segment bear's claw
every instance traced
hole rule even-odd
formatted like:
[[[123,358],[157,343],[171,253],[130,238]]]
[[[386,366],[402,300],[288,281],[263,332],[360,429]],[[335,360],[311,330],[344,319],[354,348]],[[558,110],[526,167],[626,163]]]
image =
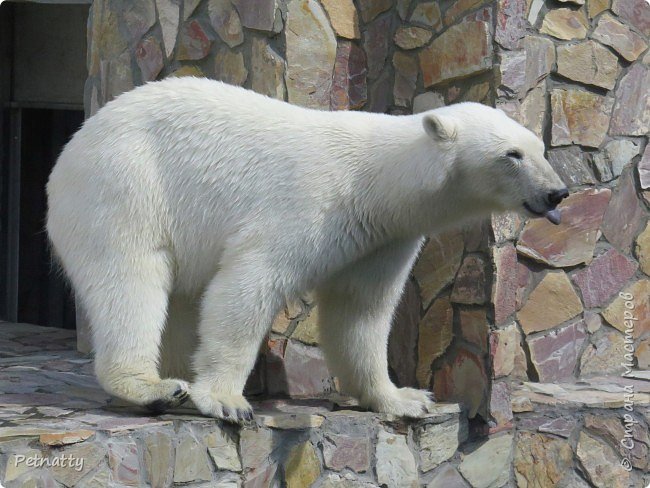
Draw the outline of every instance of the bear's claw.
[[[170,409],[177,407],[186,402],[189,398],[189,393],[186,385],[184,382],[179,385],[177,381],[176,384],[171,384],[175,389],[169,393],[165,394],[163,393],[161,397],[147,403],[145,407],[155,415],[159,415]],[[165,385],[171,380],[165,379],[160,382],[156,387],[163,390],[169,385]]]
[[[180,388],[174,392],[173,395],[176,398],[180,401],[179,405],[180,404],[184,403],[189,397],[189,392],[181,388]]]
[[[237,424],[241,424],[253,421],[253,414],[252,410],[249,410],[240,408],[232,409],[234,408],[223,407],[222,410],[222,416],[221,416],[224,421]]]
[[[243,420],[244,421],[252,421],[253,417],[253,413],[249,410],[237,409],[237,417]]]

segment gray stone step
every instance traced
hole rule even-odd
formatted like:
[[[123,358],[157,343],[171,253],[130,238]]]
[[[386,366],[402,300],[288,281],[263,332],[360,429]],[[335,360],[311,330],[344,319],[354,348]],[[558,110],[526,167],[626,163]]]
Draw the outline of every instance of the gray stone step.
[[[175,484],[194,486],[288,486],[413,487],[424,486],[449,459],[458,459],[458,447],[468,436],[467,419],[458,404],[437,404],[431,413],[421,419],[406,419],[359,410],[350,399],[333,396],[312,400],[266,400],[254,402],[255,420],[242,427],[203,417],[189,404],[154,418],[146,411],[112,399],[99,387],[92,373],[92,360],[74,350],[74,332],[22,324],[2,323],[0,327],[0,479],[2,486],[168,486]]]

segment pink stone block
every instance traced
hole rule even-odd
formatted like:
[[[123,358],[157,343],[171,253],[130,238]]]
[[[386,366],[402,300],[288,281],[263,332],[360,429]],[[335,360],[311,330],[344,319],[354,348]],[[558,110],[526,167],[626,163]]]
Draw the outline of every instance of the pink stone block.
[[[502,46],[508,49],[513,49],[518,47],[519,42],[526,32],[526,18],[527,4],[526,0],[499,0],[497,4],[497,18],[495,36],[495,40]]]
[[[628,169],[619,178],[618,185],[609,203],[607,210],[604,215],[602,226],[602,232],[609,242],[618,249],[626,253],[630,253],[632,242],[641,229],[641,226],[645,219],[645,213],[636,192],[632,171]]]
[[[531,360],[538,374],[540,382],[551,382],[570,379],[574,379],[574,372],[582,346],[587,338],[587,334],[584,323],[581,321],[539,336],[527,338],[531,356]]]
[[[646,36],[650,36],[650,6],[646,0],[614,0],[612,7],[612,10],[620,17],[626,20]]]
[[[367,100],[367,90],[366,77],[367,73],[366,62],[366,56],[363,50],[353,43],[348,41],[340,41],[337,48],[336,59],[334,69],[332,90],[330,106],[332,110],[345,110],[361,108]]]
[[[364,472],[368,470],[370,466],[370,447],[369,438],[353,437],[344,435],[330,434],[325,437],[323,445],[324,462],[326,467],[339,471],[348,468],[357,472]]]
[[[613,248],[596,257],[588,267],[575,273],[570,279],[577,285],[581,292],[585,308],[601,307],[611,299],[635,273],[638,267],[638,263],[622,254]]]
[[[496,279],[493,288],[494,320],[497,325],[505,323],[510,316],[515,313],[516,305],[516,296],[518,287],[517,260],[517,253],[515,248],[512,244],[508,244],[500,248],[495,248],[493,252],[493,256],[496,273]]]
[[[531,219],[526,225],[520,237],[517,248],[520,253],[553,267],[564,267],[591,262],[598,234],[598,231],[611,196],[611,189],[589,189],[569,196],[559,207],[562,214],[562,223],[556,226],[544,219]]]

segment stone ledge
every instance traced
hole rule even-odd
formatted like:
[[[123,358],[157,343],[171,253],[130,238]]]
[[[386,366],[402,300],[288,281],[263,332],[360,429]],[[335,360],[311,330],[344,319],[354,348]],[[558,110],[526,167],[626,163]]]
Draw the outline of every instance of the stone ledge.
[[[409,420],[353,410],[333,410],[335,403],[325,401],[271,400],[253,403],[257,415],[253,424],[240,427],[192,414],[190,408],[157,417],[134,415],[134,409],[108,407],[86,410],[66,409],[53,406],[3,405],[0,410],[3,418],[0,430],[0,479],[5,487],[43,485],[50,486],[164,486],[179,484],[194,486],[274,486],[274,482],[291,487],[306,487],[318,482],[323,486],[418,486],[434,468],[457,455],[458,445],[467,438],[467,424],[457,405],[439,405],[435,412],[420,420]],[[49,460],[53,466],[29,467],[24,464],[25,458]],[[71,461],[83,459],[83,465],[57,466],[53,464],[66,459]]]
[[[516,431],[513,464],[517,486],[556,486],[567,487],[648,488],[650,480],[650,373],[646,371],[634,371],[626,377],[616,376],[597,376],[572,383],[523,383],[512,388],[513,421],[510,427]]]
[[[573,383],[525,383],[506,385],[512,392],[510,421],[496,426],[489,437],[466,440],[470,429],[463,411],[455,404],[439,404],[433,413],[420,420],[409,420],[357,410],[351,401],[335,397],[311,400],[263,400],[254,402],[255,422],[241,428],[197,415],[191,408],[181,408],[154,418],[144,411],[109,400],[92,376],[92,360],[73,350],[73,331],[4,323],[0,325],[0,483],[5,487],[66,486],[97,487],[143,486],[268,487],[369,488],[381,486],[434,488],[526,485],[537,481],[543,486],[579,486],[645,487],[650,481],[650,372],[632,372],[633,378],[595,377]],[[626,450],[619,443],[631,428],[635,446]],[[623,457],[631,462],[629,473],[619,466]],[[625,405],[631,388],[633,405]],[[27,466],[27,458],[43,466]],[[479,433],[482,427],[472,424],[472,432]]]
[[[190,486],[272,486],[285,484],[290,487],[317,486],[418,486],[432,476],[434,468],[457,455],[458,445],[467,438],[469,426],[458,404],[438,404],[433,412],[423,419],[411,420],[356,410],[352,401],[336,397],[312,400],[254,400],[255,420],[249,425],[239,427],[200,416],[193,408],[180,408],[155,418],[144,410],[112,400],[101,390],[92,373],[92,360],[74,350],[74,332],[22,324],[1,323],[0,329],[0,480],[3,486],[170,486],[175,483]],[[82,460],[84,465],[55,465]]]
[[[577,408],[594,408],[617,409],[624,408],[627,403],[631,403],[636,407],[643,409],[650,407],[650,374],[646,371],[633,371],[628,377],[614,376],[597,376],[571,383],[542,383],[524,382],[512,388],[511,400],[513,412],[519,412],[534,411],[535,405]]]

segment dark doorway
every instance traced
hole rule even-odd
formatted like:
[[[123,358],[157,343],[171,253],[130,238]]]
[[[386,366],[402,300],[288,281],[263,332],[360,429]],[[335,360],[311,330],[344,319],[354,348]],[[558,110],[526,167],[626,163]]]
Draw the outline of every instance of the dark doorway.
[[[18,300],[17,313],[18,321],[35,324],[69,328],[74,328],[75,319],[74,302],[61,276],[51,258],[44,229],[46,209],[46,200],[45,187],[51,169],[62,147],[83,122],[83,113],[79,111],[38,109],[24,109],[22,115],[22,128],[20,208],[18,276]]]
[[[0,127],[0,320],[67,328],[75,328],[75,308],[71,291],[51,256],[44,227],[47,208],[45,186],[51,170],[62,148],[83,121],[83,89],[86,76],[85,59],[86,55],[85,34],[88,5],[49,4],[2,2],[0,10],[0,101],[2,109]]]

